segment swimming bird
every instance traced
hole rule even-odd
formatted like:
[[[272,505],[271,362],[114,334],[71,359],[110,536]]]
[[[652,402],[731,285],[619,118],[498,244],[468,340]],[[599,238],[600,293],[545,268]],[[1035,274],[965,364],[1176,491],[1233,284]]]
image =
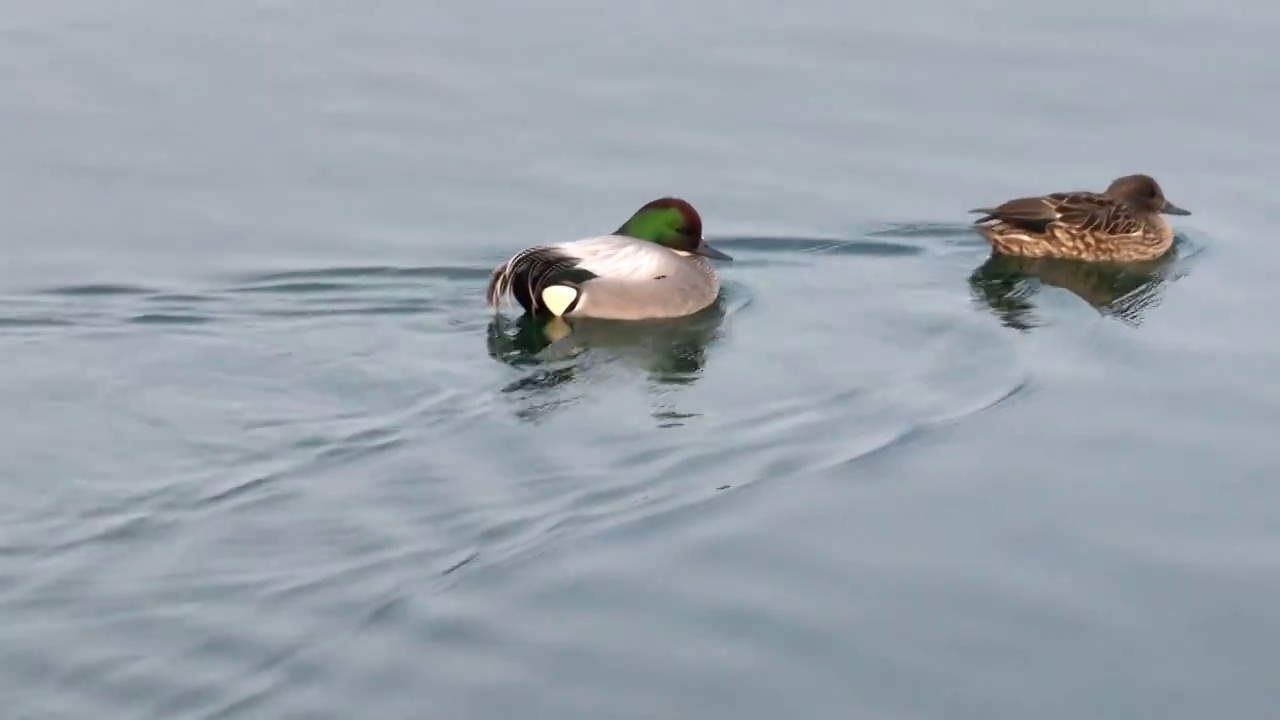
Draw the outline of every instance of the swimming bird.
[[[997,253],[1030,257],[1052,257],[1088,261],[1134,262],[1159,258],[1171,248],[1174,234],[1171,226],[1160,214],[1187,215],[1191,213],[1168,202],[1157,182],[1149,175],[1136,174],[1116,178],[1103,193],[1083,191],[1062,192],[1010,200],[996,207],[970,210],[984,215],[973,223]]]
[[[523,250],[495,268],[488,283],[485,300],[496,309],[509,292],[526,312],[537,317],[584,317],[625,320],[681,317],[695,313],[709,306],[719,294],[719,279],[707,258],[731,261],[731,257],[709,246],[702,237],[702,220],[691,204],[680,198],[664,197],[646,203],[613,233],[552,245],[540,245]]]

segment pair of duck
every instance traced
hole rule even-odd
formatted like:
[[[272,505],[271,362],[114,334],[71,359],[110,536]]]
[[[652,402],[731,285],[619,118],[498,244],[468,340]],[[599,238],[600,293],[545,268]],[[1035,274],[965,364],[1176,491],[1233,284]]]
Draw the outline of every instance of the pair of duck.
[[[509,292],[526,312],[536,317],[587,317],[618,320],[634,320],[681,317],[695,313],[713,303],[719,293],[719,280],[708,259],[729,260],[733,258],[709,246],[702,235],[702,222],[696,210],[683,199],[667,197],[648,202],[612,234],[523,250],[493,270],[485,298],[495,309]],[[1098,262],[1140,262],[1161,258],[1172,246],[1173,230],[1161,214],[1190,215],[1167,200],[1154,178],[1140,174],[1118,178],[1102,193],[1076,191],[1013,199],[992,208],[979,208],[970,212],[984,214],[974,224],[998,254],[1029,257],[1049,257]]]

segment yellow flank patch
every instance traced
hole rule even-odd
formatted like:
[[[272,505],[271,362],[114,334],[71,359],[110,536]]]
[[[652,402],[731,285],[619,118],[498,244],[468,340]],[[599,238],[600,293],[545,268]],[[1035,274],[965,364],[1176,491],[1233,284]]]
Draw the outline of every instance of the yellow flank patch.
[[[544,305],[556,316],[562,316],[566,310],[578,296],[579,291],[571,287],[560,285],[553,285],[544,289],[541,294]]]

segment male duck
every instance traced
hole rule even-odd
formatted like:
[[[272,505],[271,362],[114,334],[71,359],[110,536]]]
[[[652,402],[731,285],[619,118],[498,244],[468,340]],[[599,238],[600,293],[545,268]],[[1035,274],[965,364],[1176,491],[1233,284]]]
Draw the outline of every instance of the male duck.
[[[666,196],[647,203],[613,233],[549,246],[537,246],[521,251],[494,269],[486,293],[486,301],[496,309],[509,291],[528,314],[543,317],[584,317],[621,320],[635,320],[680,317],[698,312],[716,300],[720,282],[707,258],[731,261],[731,257],[707,245],[702,236],[702,222],[697,212],[687,201]]]
[[[1173,230],[1160,213],[1185,216],[1191,213],[1168,202],[1156,181],[1148,175],[1136,174],[1117,178],[1102,194],[1084,191],[1062,192],[1010,200],[994,208],[979,208],[969,212],[985,214],[974,223],[996,252],[1008,255],[1031,257],[1054,257],[1086,261],[1141,262],[1162,257],[1172,246]]]

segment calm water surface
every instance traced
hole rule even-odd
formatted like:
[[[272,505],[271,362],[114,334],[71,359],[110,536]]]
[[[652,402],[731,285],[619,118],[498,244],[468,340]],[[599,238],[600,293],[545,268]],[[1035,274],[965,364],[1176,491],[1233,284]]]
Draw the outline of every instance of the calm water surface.
[[[1035,4],[918,2],[875,8],[832,2],[549,3],[107,2],[10,5],[0,22],[0,483],[0,690],[9,718],[1146,718],[1273,718],[1280,701],[1280,509],[1276,308],[1280,170],[1280,5],[1256,0]],[[612,230],[642,202],[669,193],[692,200],[729,263],[719,304],[691,320],[631,328],[583,325],[561,342],[482,307],[488,270],[517,248]],[[991,262],[965,211],[1021,193],[1102,186],[1129,172],[1151,172],[1182,207],[1176,257],[1128,274],[1050,263]]]

